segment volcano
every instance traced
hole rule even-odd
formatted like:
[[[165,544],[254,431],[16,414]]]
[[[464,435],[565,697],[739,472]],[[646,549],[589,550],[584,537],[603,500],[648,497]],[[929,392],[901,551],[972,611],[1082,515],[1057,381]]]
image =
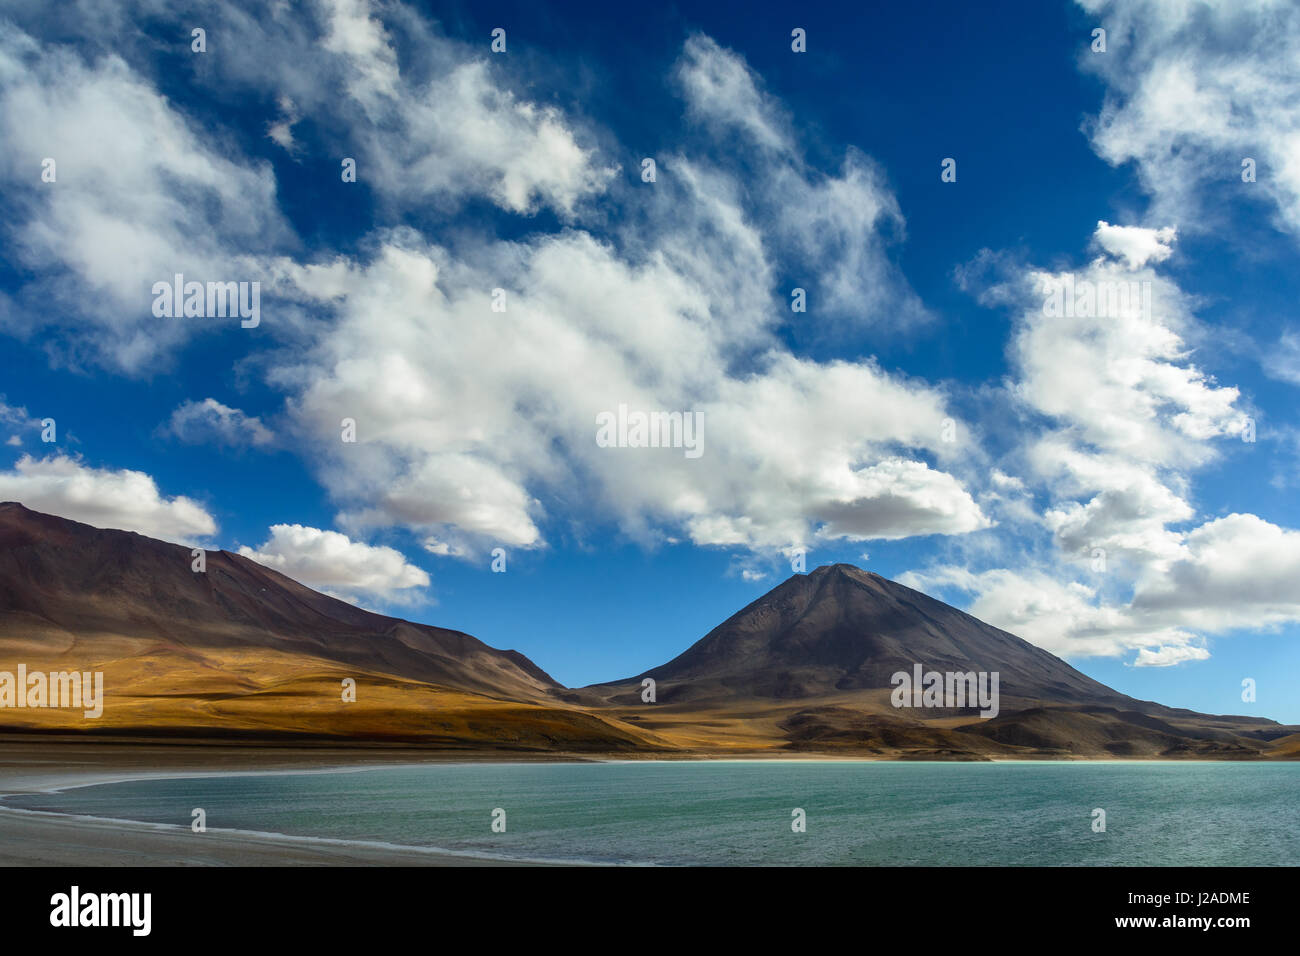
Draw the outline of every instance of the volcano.
[[[741,750],[766,740],[786,750],[862,752],[898,756],[975,759],[981,756],[1255,757],[1296,730],[1257,718],[1203,715],[1129,697],[1089,677],[1047,651],[920,592],[851,565],[836,563],[790,578],[719,625],[676,658],[636,676],[586,688],[585,692],[641,726],[683,740],[724,742]],[[1001,698],[992,719],[983,719],[973,700],[944,701],[934,707],[898,706],[898,677],[921,672],[948,675],[997,675]],[[644,699],[653,686],[654,707]]]
[[[848,564],[835,564],[792,577],[734,615],[673,660],[630,680],[637,685],[646,677],[658,681],[660,700],[722,700],[736,696],[776,700],[806,698],[890,687],[893,673],[912,672],[916,663],[939,672],[1000,672],[1002,694],[1022,707],[1036,702],[1132,704],[1130,699],[1093,680],[1046,651],[915,590]]]
[[[100,718],[69,708],[0,706],[0,731],[138,739],[284,741],[406,745],[446,750],[667,755],[835,754],[930,759],[985,759],[997,757],[1142,757],[1253,758],[1300,756],[1300,730],[1260,718],[1205,715],[1128,697],[1090,678],[1043,649],[912,589],[849,565],[829,565],[787,580],[734,615],[671,661],[633,677],[580,689],[566,689],[521,653],[491,647],[467,633],[375,614],[316,591],[240,555],[207,551],[205,570],[195,571],[190,549],[124,531],[102,529],[7,503],[0,505],[0,673],[103,673],[104,705]],[[894,706],[895,675],[915,671],[999,675],[998,715],[985,719],[971,701],[941,701],[939,706]]]

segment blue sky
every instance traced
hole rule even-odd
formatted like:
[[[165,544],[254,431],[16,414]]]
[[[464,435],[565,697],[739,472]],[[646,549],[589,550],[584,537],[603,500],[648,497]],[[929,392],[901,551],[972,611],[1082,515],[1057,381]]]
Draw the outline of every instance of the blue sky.
[[[849,5],[673,4],[619,13],[597,4],[194,3],[183,13],[144,0],[42,9],[0,1],[0,243],[0,497],[98,524],[247,553],[311,585],[381,611],[462,630],[525,654],[570,686],[630,675],[668,659],[788,575],[800,547],[809,567],[844,560],[923,589],[1043,646],[1118,690],[1171,705],[1299,721],[1300,519],[1296,506],[1300,204],[1300,98],[1288,77],[1300,47],[1300,14],[1288,4],[1010,3],[993,12],[957,2],[872,11]],[[704,451],[598,446],[594,415],[618,408],[701,413]],[[259,282],[261,319],[154,316],[152,286],[179,271],[192,281]],[[1152,309],[1050,316],[1045,291],[1065,281],[1148,289]],[[342,418],[357,421],[357,443],[340,441]],[[1257,702],[1241,701],[1242,679],[1257,681]],[[339,175],[344,157],[357,160],[356,183]],[[792,29],[806,30],[807,52],[791,50]],[[792,289],[805,290],[807,312],[791,311]],[[956,182],[941,181],[943,159],[956,159]],[[44,418],[56,420],[57,441],[40,440]]]

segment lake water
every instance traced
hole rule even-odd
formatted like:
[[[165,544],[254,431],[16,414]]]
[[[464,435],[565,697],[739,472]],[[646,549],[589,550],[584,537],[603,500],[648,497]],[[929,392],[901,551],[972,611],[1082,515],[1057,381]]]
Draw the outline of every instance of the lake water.
[[[352,772],[263,774],[118,783],[4,799],[8,806],[190,826],[192,808],[204,808],[208,827],[399,844],[502,857],[635,864],[902,865],[1300,865],[1300,763],[1170,762],[1046,762],[934,763],[846,761],[702,761],[690,762],[443,764]],[[792,810],[806,811],[806,832],[792,832]],[[492,832],[495,808],[505,810],[506,831]],[[1094,808],[1105,810],[1105,832],[1093,832]]]

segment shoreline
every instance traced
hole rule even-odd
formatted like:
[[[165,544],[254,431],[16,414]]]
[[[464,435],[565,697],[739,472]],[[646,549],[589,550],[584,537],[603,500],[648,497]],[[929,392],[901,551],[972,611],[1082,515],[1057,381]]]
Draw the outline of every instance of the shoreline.
[[[1166,763],[1171,764],[1287,763],[1291,760],[1251,760],[1184,757],[1085,757],[1070,755],[982,755],[977,759],[958,759],[892,754],[752,751],[748,752],[682,752],[653,755],[430,750],[398,747],[260,747],[214,741],[202,743],[60,740],[35,740],[0,736],[0,799],[10,795],[49,793],[89,786],[154,779],[192,779],[284,773],[347,773],[425,765],[599,763],[753,762],[796,763],[808,762],[933,763],[968,765],[1061,763],[1068,764]]]
[[[583,863],[522,859],[434,848],[213,827],[198,835],[187,826],[10,807],[0,802],[0,867],[45,866],[518,866],[579,865]],[[0,740],[0,801],[10,795],[51,794],[84,787],[143,780],[241,776],[284,773],[303,774],[359,772],[429,763],[482,763],[488,754],[439,754],[405,751],[395,748],[346,750],[317,748],[260,750],[242,746],[187,746],[141,744],[63,743]],[[566,762],[584,762],[576,755]]]
[[[305,836],[238,829],[214,828],[195,834],[186,826],[0,806],[0,866],[356,866],[578,866],[598,864],[569,861],[521,859],[469,852],[377,842]],[[129,835],[131,846],[122,846],[121,836]]]
[[[346,773],[395,768],[423,763],[481,763],[481,755],[467,754],[451,761],[428,754],[402,755],[384,752],[380,760],[375,753],[308,750],[267,753],[244,748],[182,748],[127,745],[122,748],[72,744],[37,747],[0,740],[0,866],[516,866],[585,865],[573,862],[523,859],[435,848],[212,827],[199,835],[187,826],[5,806],[2,800],[9,795],[51,794],[74,789],[131,781],[282,774]],[[173,764],[159,769],[158,762]]]
[[[433,764],[510,763],[645,763],[646,759],[614,755],[423,751],[400,748],[259,748],[240,745],[39,741],[0,738],[0,866],[491,866],[612,865],[591,861],[538,860],[435,848],[214,827],[199,835],[184,824],[157,823],[5,806],[6,796],[43,794],[130,781],[289,774],[353,773]],[[873,755],[737,753],[680,755],[670,761],[786,762],[847,761],[907,764],[917,762]],[[1231,763],[1217,760],[1081,759],[935,760],[939,763],[1064,763],[1086,765],[1101,763]]]

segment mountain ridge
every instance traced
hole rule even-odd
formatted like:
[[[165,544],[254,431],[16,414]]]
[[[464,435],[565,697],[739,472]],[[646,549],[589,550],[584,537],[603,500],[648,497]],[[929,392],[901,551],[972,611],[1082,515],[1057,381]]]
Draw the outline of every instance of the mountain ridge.
[[[1300,756],[1300,732],[1260,717],[1204,715],[1129,697],[1093,680],[1041,648],[922,593],[851,565],[828,565],[786,580],[741,609],[674,658],[631,679],[567,689],[519,651],[495,649],[466,633],[370,612],[319,592],[237,553],[208,550],[204,573],[191,570],[191,549],[127,531],[103,528],[0,503],[0,672],[21,661],[31,668],[103,670],[112,703],[101,721],[83,720],[66,710],[0,708],[0,731],[91,733],[97,736],[384,741],[446,749],[667,756],[826,753],[918,759],[1087,756],[1256,758]],[[1002,712],[987,721],[973,707],[897,708],[890,704],[890,674],[919,665],[935,671],[999,671]],[[655,680],[657,699],[642,698],[645,679]],[[339,692],[349,677],[357,690],[352,702]]]
[[[206,551],[206,572],[191,571],[191,549],[126,530],[106,529],[35,512],[15,502],[0,503],[0,615],[28,613],[54,624],[79,623],[107,628],[124,617],[99,598],[87,603],[59,592],[63,607],[52,607],[47,579],[66,576],[75,563],[58,560],[60,547],[75,547],[97,567],[89,574],[63,583],[74,586],[122,589],[141,573],[149,575],[148,590],[166,604],[172,613],[184,612],[190,625],[219,626],[205,636],[211,640],[246,641],[260,647],[266,634],[340,661],[427,679],[469,690],[490,689],[480,676],[447,667],[446,661],[466,662],[490,652],[522,671],[511,687],[521,693],[529,684],[542,693],[562,686],[519,651],[493,649],[465,632],[416,623],[368,611],[310,588],[274,569],[227,550]],[[186,644],[186,639],[149,613],[135,608],[124,610],[139,633]],[[340,646],[337,642],[350,629],[368,627],[372,633],[389,637],[394,643],[387,647]],[[15,588],[5,565],[21,550],[27,550],[26,589]],[[331,647],[303,632],[318,627],[337,640]],[[44,537],[33,534],[32,523],[40,524]],[[69,526],[85,529],[74,540]],[[159,588],[160,581],[167,581],[169,590]]]
[[[1003,675],[1003,694],[1032,699],[1049,690],[1070,700],[1133,700],[1088,677],[1045,650],[918,591],[852,565],[832,564],[789,578],[736,613],[670,661],[635,676],[599,686],[638,682],[644,679],[691,681],[697,697],[702,680],[734,684],[745,676],[735,663],[739,658],[752,669],[780,672],[783,667],[804,671],[805,677],[790,673],[791,691],[810,686],[819,691],[888,687],[891,674],[920,663],[928,670],[995,670],[979,663],[1004,664],[1007,653],[1029,675]],[[817,686],[816,666],[844,672],[833,687]],[[770,687],[759,696],[787,696]],[[868,594],[872,602],[853,599]],[[712,666],[729,659],[732,666]],[[984,639],[982,649],[971,646]],[[921,647],[919,638],[931,638]]]

